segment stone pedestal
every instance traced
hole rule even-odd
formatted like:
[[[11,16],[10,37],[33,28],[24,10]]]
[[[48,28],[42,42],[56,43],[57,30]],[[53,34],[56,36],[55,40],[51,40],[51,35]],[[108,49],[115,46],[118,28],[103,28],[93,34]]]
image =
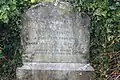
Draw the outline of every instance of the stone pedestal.
[[[19,80],[94,80],[94,75],[93,68],[88,64],[72,63],[24,63],[24,66],[22,68],[18,68],[17,73],[17,77],[18,75]]]
[[[23,25],[21,34],[21,38],[23,47],[23,66],[18,68],[16,74],[17,72],[17,76],[18,80],[93,80],[93,72],[94,70],[90,65],[88,61],[89,55],[89,42],[90,40],[89,31],[87,27],[89,24],[89,20],[90,20],[88,16],[83,16],[79,13],[75,12],[72,11],[72,8],[69,3],[63,2],[59,2],[57,3],[59,4],[55,5],[52,3],[40,3],[31,8],[23,14]]]

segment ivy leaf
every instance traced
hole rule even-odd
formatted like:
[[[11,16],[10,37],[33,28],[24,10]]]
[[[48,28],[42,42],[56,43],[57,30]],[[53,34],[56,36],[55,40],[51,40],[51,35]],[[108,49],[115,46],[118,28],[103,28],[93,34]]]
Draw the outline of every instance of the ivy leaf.
[[[104,11],[100,8],[98,8],[94,13],[93,15],[102,16],[106,17],[107,11]]]
[[[112,10],[115,10],[117,8],[114,6],[110,6],[108,7]]]
[[[12,11],[16,9],[16,5],[11,5],[10,7]]]
[[[16,6],[16,0],[12,0],[12,4],[15,4]]]
[[[1,12],[0,19],[1,20],[6,23],[9,21],[7,12],[3,12],[2,14]]]
[[[31,0],[31,3],[35,3],[37,1],[35,0]]]
[[[5,12],[2,16],[5,23],[7,23],[9,21],[8,16],[7,12],[6,14]]]
[[[107,11],[103,11],[102,13],[101,11],[101,15],[104,15],[102,16],[106,17]]]
[[[109,41],[113,40],[114,36],[113,35],[111,36],[107,36],[108,41]]]

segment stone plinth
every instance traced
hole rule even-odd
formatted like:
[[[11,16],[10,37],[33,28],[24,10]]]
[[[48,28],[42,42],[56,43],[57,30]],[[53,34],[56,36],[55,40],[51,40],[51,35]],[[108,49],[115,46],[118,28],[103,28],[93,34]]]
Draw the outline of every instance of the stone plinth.
[[[93,80],[94,78],[93,68],[89,65],[91,64],[87,64],[73,63],[24,63],[24,66],[22,68],[18,68],[17,73],[18,73],[17,75],[20,80]]]

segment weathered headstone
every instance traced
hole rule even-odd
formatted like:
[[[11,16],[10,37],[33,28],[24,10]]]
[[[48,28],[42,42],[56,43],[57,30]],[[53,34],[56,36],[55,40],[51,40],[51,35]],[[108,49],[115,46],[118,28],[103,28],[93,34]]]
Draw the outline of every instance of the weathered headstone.
[[[52,3],[40,3],[35,6],[31,8],[24,14],[23,19],[23,26],[21,34],[22,38],[22,42],[24,50],[23,59],[23,66],[18,68],[17,71],[17,76],[19,80],[90,80],[92,76],[93,68],[89,65],[88,61],[89,55],[89,43],[90,39],[89,35],[89,31],[87,27],[89,24],[89,17],[87,16],[81,16],[81,14],[76,12],[73,12],[69,3],[64,2],[60,2],[56,5]]]

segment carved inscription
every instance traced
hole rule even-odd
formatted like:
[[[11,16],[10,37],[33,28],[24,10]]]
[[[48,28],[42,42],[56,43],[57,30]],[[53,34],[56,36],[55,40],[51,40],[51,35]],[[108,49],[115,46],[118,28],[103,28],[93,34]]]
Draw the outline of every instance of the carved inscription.
[[[40,54],[52,54],[50,53],[57,54],[72,54],[72,51],[74,43],[74,39],[72,31],[72,25],[67,22],[66,26],[64,21],[62,21],[64,22],[60,21],[53,21],[49,23],[53,23],[49,25],[46,23],[42,24],[44,23],[40,22],[38,23],[40,24],[36,23],[39,25],[34,25],[30,23],[29,24],[28,28],[29,26],[29,28],[27,32],[28,32],[27,35],[29,36],[25,37],[25,49],[27,53],[30,53],[32,51],[33,53],[33,51]],[[36,22],[31,22],[34,23]],[[70,20],[69,21],[70,23]]]

